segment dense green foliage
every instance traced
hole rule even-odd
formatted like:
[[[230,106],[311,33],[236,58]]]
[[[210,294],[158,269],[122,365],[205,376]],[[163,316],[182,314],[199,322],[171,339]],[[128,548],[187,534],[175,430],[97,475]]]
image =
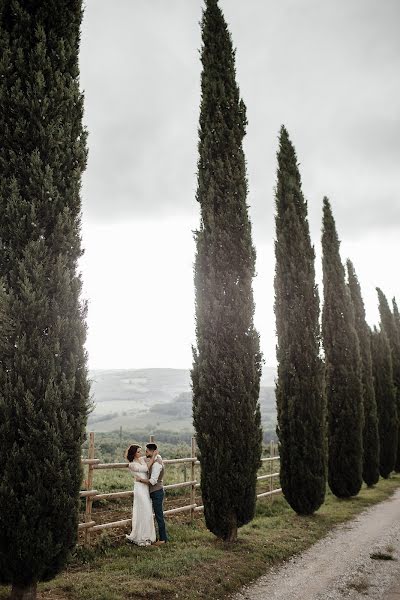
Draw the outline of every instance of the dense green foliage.
[[[363,479],[368,486],[374,485],[379,479],[379,441],[377,408],[376,403],[372,367],[371,346],[370,331],[366,321],[365,310],[359,282],[352,262],[348,259],[347,263],[348,281],[348,285],[352,302],[355,323],[355,327],[359,342],[361,361],[363,396],[364,419],[363,440]]]
[[[280,479],[283,492],[290,506],[299,514],[312,514],[324,501],[326,485],[326,419],[322,364],[319,355],[320,330],[319,325],[319,301],[317,288],[315,284],[315,254],[311,243],[307,215],[307,204],[301,189],[301,181],[295,150],[284,127],[280,131],[276,196],[276,226],[275,313],[276,317],[278,374],[276,386],[280,464]]]
[[[196,333],[197,339],[192,372],[193,396],[193,417],[201,459],[201,485],[207,527],[217,536],[227,540],[235,539],[238,528],[251,520],[255,510],[256,476],[260,462],[261,442],[259,395],[261,364],[258,335],[253,326],[254,307],[252,285],[255,267],[255,256],[246,204],[247,186],[245,162],[242,144],[246,125],[246,111],[235,80],[235,65],[231,39],[217,0],[207,0],[202,22],[202,66],[197,199],[200,205],[201,217],[200,227],[196,234],[197,248],[195,264]]]
[[[397,317],[391,311],[385,295],[378,287],[377,289],[379,304],[379,309],[381,324],[381,329],[386,333],[389,343],[391,351],[393,375],[393,382],[395,387],[397,410],[398,417],[400,414],[400,330],[399,330]],[[400,472],[400,423],[399,421],[398,440],[398,444],[395,468],[396,472]]]
[[[387,478],[394,469],[396,460],[398,437],[398,429],[396,399],[396,395],[395,388],[393,384],[393,376],[391,352],[388,339],[384,330],[379,331],[375,328],[371,335],[371,344],[374,384],[375,394],[378,413],[378,426],[380,445],[380,455],[379,470],[382,477]]]
[[[363,451],[362,443],[363,421],[361,370],[361,361],[358,340],[354,325],[354,317],[350,296],[345,281],[345,274],[339,251],[340,244],[329,201],[324,197],[323,208],[323,233],[322,237],[324,301],[322,316],[322,330],[326,369],[326,388],[328,412],[328,483],[333,493],[339,497],[349,497],[358,494],[362,484],[362,473]]]
[[[400,390],[398,387],[397,392],[397,407],[398,423],[399,427],[398,432],[398,444],[396,464],[396,471],[400,473]],[[396,300],[395,298],[392,299],[393,309],[393,313],[395,329],[395,333],[397,330],[397,335],[400,339],[400,315]]]
[[[0,279],[0,365],[11,350],[10,343],[11,340],[10,337],[12,331],[11,318],[9,307],[9,303],[8,296],[6,292],[4,283],[2,279]],[[0,391],[0,403],[1,401],[1,389]]]
[[[9,330],[6,336],[7,352],[1,354],[0,365],[0,581],[13,583],[15,589],[34,588],[37,581],[50,579],[61,569],[77,538],[78,498],[81,480],[80,454],[87,414],[89,389],[83,344],[86,336],[85,305],[80,302],[81,283],[76,268],[80,255],[80,191],[81,175],[86,163],[86,136],[82,126],[83,100],[79,90],[78,53],[81,17],[81,0],[53,0],[49,2],[31,2],[4,0],[0,6],[0,276],[4,282]]]

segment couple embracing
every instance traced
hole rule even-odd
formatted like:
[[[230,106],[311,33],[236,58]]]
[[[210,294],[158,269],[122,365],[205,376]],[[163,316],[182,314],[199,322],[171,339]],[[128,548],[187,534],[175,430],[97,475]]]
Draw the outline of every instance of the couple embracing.
[[[129,463],[128,467],[134,479],[132,523],[132,532],[126,536],[128,541],[139,546],[156,545],[161,545],[167,542],[167,537],[163,512],[164,491],[163,486],[164,467],[161,457],[158,453],[157,445],[153,443],[146,444],[145,457],[142,456],[141,446],[132,445],[128,448],[126,456]],[[153,515],[153,510],[157,522],[159,537],[157,542]]]

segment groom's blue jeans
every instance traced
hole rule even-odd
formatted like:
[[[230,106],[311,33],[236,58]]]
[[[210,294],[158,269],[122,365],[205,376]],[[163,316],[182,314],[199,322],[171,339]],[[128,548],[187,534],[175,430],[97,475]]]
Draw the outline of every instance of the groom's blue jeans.
[[[168,539],[167,537],[163,511],[164,490],[162,489],[150,493],[151,498],[154,512],[158,527],[159,539],[166,542]]]

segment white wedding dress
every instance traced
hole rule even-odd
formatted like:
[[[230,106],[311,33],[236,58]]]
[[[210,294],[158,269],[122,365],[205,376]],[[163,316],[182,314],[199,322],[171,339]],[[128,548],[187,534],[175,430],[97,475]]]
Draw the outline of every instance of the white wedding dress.
[[[140,546],[145,546],[149,545],[156,540],[156,535],[153,516],[152,505],[148,485],[134,480],[132,520],[132,530],[130,534],[126,536],[129,541]],[[145,460],[142,456],[139,461],[133,460],[128,466],[133,478],[137,476],[148,479],[148,468]]]

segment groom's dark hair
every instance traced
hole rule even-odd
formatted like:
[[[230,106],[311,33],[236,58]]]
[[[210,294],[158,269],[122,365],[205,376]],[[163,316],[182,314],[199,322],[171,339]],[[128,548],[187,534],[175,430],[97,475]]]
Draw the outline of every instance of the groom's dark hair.
[[[147,449],[151,451],[153,451],[157,450],[157,445],[154,443],[148,443],[146,446]]]

